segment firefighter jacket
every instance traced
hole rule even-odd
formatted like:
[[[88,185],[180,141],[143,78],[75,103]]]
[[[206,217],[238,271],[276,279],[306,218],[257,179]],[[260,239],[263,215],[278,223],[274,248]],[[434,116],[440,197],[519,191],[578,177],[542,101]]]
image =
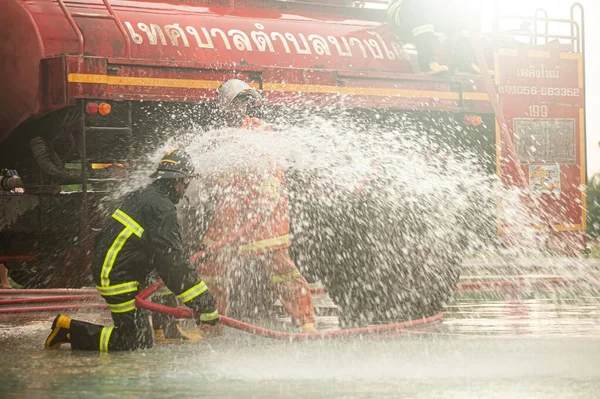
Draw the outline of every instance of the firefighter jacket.
[[[288,247],[292,244],[289,235],[290,224],[287,195],[285,191],[285,172],[276,161],[271,160],[262,168],[257,168],[250,170],[239,171],[219,179],[219,197],[213,218],[204,236],[203,244],[208,246],[215,242],[230,239],[238,245],[241,253],[260,253]],[[259,119],[246,117],[240,127],[248,129],[261,128],[266,125]]]
[[[155,269],[168,288],[180,298],[184,304],[194,310],[203,317],[217,316],[214,300],[195,269],[185,257],[174,203],[178,200],[178,196],[168,182],[159,180],[144,188],[136,191],[129,196],[119,209],[114,212],[96,239],[94,258],[92,266],[93,277],[100,294],[107,300],[112,313],[121,313],[135,309],[135,297],[141,284],[145,283],[150,273]]]

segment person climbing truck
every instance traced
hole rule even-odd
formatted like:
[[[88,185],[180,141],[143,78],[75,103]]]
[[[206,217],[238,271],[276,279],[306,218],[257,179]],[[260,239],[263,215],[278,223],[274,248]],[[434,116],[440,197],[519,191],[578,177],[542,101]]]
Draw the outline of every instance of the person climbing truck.
[[[450,2],[439,0],[390,0],[387,14],[394,31],[401,36],[406,36],[416,47],[418,54],[418,61],[421,72],[432,75],[445,74],[450,73],[450,68],[440,61],[436,53],[436,48],[440,46],[438,36],[441,32],[451,39],[453,52],[452,56],[453,74],[460,76],[479,76],[481,73],[471,41],[472,33],[480,30],[481,19],[479,2],[472,0],[461,0]]]
[[[99,292],[108,304],[115,327],[102,326],[72,319],[63,313],[56,316],[45,344],[45,349],[57,349],[64,343],[70,343],[72,349],[108,351],[131,350],[151,347],[153,343],[153,333],[148,315],[143,309],[136,308],[135,297],[140,291],[140,285],[146,282],[152,271],[156,270],[167,286],[186,305],[197,313],[197,323],[215,325],[220,317],[213,298],[206,285],[184,255],[181,236],[175,206],[183,196],[191,180],[195,177],[193,165],[188,155],[181,149],[175,149],[168,152],[160,161],[156,172],[150,176],[155,180],[146,187],[133,192],[113,214],[97,237],[92,268],[93,278]]]
[[[225,314],[229,299],[228,276],[240,273],[241,266],[250,266],[252,271],[262,269],[295,326],[301,327],[302,332],[309,333],[315,332],[314,306],[307,281],[301,274],[290,257],[288,250],[291,244],[289,234],[290,224],[284,172],[274,159],[263,159],[264,166],[253,166],[243,171],[237,170],[219,181],[219,193],[214,216],[203,238],[203,244],[209,249],[211,244],[232,238],[231,245],[220,250],[206,261],[201,267],[201,272],[217,301],[220,313]],[[244,81],[232,79],[223,83],[217,91],[215,102],[226,126],[251,130],[269,128],[262,120],[248,116],[251,109],[259,104],[262,96]],[[243,281],[253,280],[251,276],[244,276]]]

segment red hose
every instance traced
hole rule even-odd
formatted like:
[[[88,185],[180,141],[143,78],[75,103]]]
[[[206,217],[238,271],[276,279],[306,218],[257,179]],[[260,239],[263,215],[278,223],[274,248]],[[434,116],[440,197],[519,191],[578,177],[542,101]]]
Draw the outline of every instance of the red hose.
[[[300,340],[324,339],[349,335],[368,334],[401,330],[408,327],[430,323],[442,318],[442,314],[437,314],[431,317],[413,321],[382,326],[375,326],[348,330],[332,331],[316,334],[296,334],[269,330],[222,316],[221,321],[224,325],[257,335],[279,339]],[[49,294],[58,294],[67,293],[71,295],[0,300],[0,305],[10,305],[70,301],[92,301],[100,298],[97,294],[96,289],[8,289],[0,291],[0,295]],[[457,285],[457,292],[476,292],[486,290],[518,291],[524,287],[547,288],[558,285],[574,284],[586,282],[585,278],[564,279],[560,278],[553,278],[526,283],[522,281],[502,281],[462,282]],[[139,294],[136,298],[136,306],[168,314],[178,318],[190,318],[194,317],[192,310],[181,308],[172,308],[152,303],[146,300],[151,295],[162,287],[162,281],[158,281]],[[103,309],[108,306],[103,303],[84,303],[78,304],[39,306],[11,307],[0,308],[0,314],[15,313],[60,311],[78,309]],[[314,287],[309,290],[314,294],[327,294],[326,287]]]
[[[57,312],[69,310],[84,309],[101,309],[108,308],[108,305],[104,303],[91,303],[85,304],[62,305],[42,306],[20,307],[16,307],[0,308],[0,314],[20,313],[37,312]]]
[[[77,295],[73,296],[60,296],[40,297],[26,298],[12,299],[0,300],[0,306],[5,305],[10,305],[29,304],[34,303],[57,302],[80,301],[98,300],[101,298],[97,295]]]
[[[433,323],[439,321],[443,318],[443,313],[440,312],[432,316],[424,318],[391,324],[341,330],[333,330],[316,333],[292,333],[270,330],[260,327],[252,325],[223,316],[220,317],[220,322],[229,327],[237,329],[251,334],[270,338],[293,341],[300,341],[330,339],[352,336],[378,334],[389,332],[397,332],[412,327]]]
[[[92,295],[98,293],[96,289],[90,289],[86,288],[84,289],[0,289],[0,296],[5,295],[48,295],[62,294],[75,295]]]
[[[391,324],[343,330],[338,330],[307,334],[303,333],[291,333],[271,330],[256,326],[233,319],[226,316],[220,316],[218,321],[222,324],[254,335],[277,339],[293,341],[330,339],[358,335],[365,335],[402,330],[411,327],[435,322],[444,318],[441,312],[430,317]],[[146,299],[155,292],[163,285],[163,281],[159,281],[154,284],[136,296],[136,307],[143,308],[162,313],[177,318],[195,318],[193,310],[182,308],[175,308],[150,302]]]

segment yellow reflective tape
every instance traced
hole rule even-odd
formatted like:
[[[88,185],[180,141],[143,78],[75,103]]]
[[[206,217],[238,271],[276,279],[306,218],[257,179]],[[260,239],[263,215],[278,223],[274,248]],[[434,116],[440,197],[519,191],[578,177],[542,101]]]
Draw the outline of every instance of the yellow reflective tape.
[[[243,252],[261,250],[282,245],[287,244],[291,242],[288,234],[283,236],[277,237],[256,242],[240,246],[240,250]]]
[[[117,256],[120,251],[129,237],[133,234],[139,237],[143,235],[144,230],[137,222],[124,212],[119,209],[111,216],[125,226],[125,228],[116,238],[109,249],[105,257],[101,272],[101,286],[106,287],[110,286],[110,281],[109,276]]]
[[[529,50],[528,53],[528,57],[535,58],[549,58],[552,56],[551,55],[550,51],[536,50]]]
[[[320,93],[359,96],[392,97],[415,98],[434,98],[442,100],[460,100],[460,95],[458,92],[442,91],[433,91],[406,89],[395,89],[368,87],[344,87],[325,85],[311,85],[283,83],[272,83],[264,82],[262,91],[267,92],[271,91],[280,92],[305,93]]]
[[[183,301],[181,302],[185,303],[191,300],[200,295],[206,291],[207,291],[207,287],[203,280],[200,283],[196,285],[184,292],[176,296]]]
[[[114,327],[104,327],[101,331],[99,342],[99,350],[102,352],[108,352],[108,346],[111,334],[112,334]]]
[[[134,299],[118,304],[108,304],[109,308],[112,313],[123,313],[134,310],[136,308],[135,303],[135,299]]]
[[[110,281],[109,276],[117,256],[120,251],[129,237],[133,234],[133,230],[126,227],[118,235],[109,249],[107,253],[102,267],[101,274],[101,286],[106,287],[110,286]]]
[[[118,208],[112,216],[114,218],[130,229],[139,237],[141,237],[144,231],[144,230],[137,222],[124,212],[119,209]]]
[[[269,278],[270,282],[274,284],[278,284],[283,283],[294,280],[295,279],[302,276],[298,269],[294,269],[293,271],[285,274],[276,275]]]
[[[561,232],[570,231],[578,231],[585,230],[584,226],[581,224],[570,224],[566,225],[562,224],[555,224],[550,228],[546,225],[533,225],[532,228],[537,231],[557,231]]]
[[[124,86],[137,86],[160,87],[167,87],[193,89],[216,89],[221,85],[220,81],[207,80],[185,79],[157,78],[138,77],[112,76],[97,74],[82,74],[70,73],[68,76],[68,83],[75,83],[102,84]]]
[[[200,316],[200,320],[203,321],[211,321],[217,319],[219,315],[218,312],[218,310],[213,311],[215,312],[207,313],[202,313]]]
[[[177,161],[166,159],[161,159],[160,163],[161,162],[165,162],[175,164],[179,164],[179,161]]]
[[[434,31],[434,25],[430,24],[425,24],[427,25],[423,25],[413,28],[412,31],[413,35],[416,36],[426,33],[433,33]]]
[[[128,282],[110,286],[96,286],[97,289],[102,296],[112,296],[137,291],[138,287],[140,283],[136,281],[131,281],[133,282]]]
[[[318,85],[275,83],[264,82],[263,85],[263,91],[310,93],[321,93],[360,96],[393,97],[418,98],[434,98],[444,100],[460,100],[460,94],[456,92],[403,89],[394,89],[367,87],[345,87],[326,85]],[[131,79],[129,85],[136,86],[167,87],[178,87],[193,88],[197,86],[201,86],[206,82],[210,83],[210,87],[208,86],[201,88],[219,88],[221,81],[204,81],[184,79],[166,79],[158,78],[158,82],[154,82],[153,78],[123,78],[121,79]],[[105,75],[83,74],[69,74],[69,82],[74,83],[81,83],[100,84],[104,83],[113,84],[111,77]],[[488,101],[487,95],[482,93],[481,97],[474,98],[474,100]],[[173,83],[173,86],[161,86],[162,81],[169,81]],[[144,84],[139,83],[139,79],[143,80]]]

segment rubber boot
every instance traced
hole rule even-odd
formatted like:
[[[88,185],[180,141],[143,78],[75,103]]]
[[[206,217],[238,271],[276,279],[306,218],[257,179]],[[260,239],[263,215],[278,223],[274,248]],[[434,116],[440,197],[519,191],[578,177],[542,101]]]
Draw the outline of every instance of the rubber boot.
[[[70,336],[71,323],[72,319],[64,314],[58,314],[54,320],[51,328],[51,332],[47,338],[45,342],[45,349],[59,349],[62,343],[71,343]]]
[[[176,320],[172,319],[166,324],[162,325],[162,328],[154,329],[154,339],[157,344],[166,343],[192,343],[199,342],[203,337],[203,332],[197,328],[190,330],[184,330]]]
[[[436,39],[434,32],[424,32],[426,33],[415,34],[414,39],[415,44],[418,53],[419,65],[421,72],[431,75],[445,74],[449,72],[449,68],[445,65],[440,64],[436,59],[434,46]]]
[[[154,330],[154,338],[156,343],[174,343],[182,341],[195,341],[199,340],[197,337],[189,336],[182,330],[176,318],[159,313],[152,313],[152,322]],[[178,303],[176,297],[169,290],[159,291],[159,294],[154,298],[157,303],[171,307],[177,307]]]
[[[162,314],[156,313],[152,313],[152,321],[154,329],[155,337],[156,341],[159,342],[165,339],[185,340],[188,338],[181,333],[177,320],[175,318]],[[168,306],[174,306],[170,304]]]

